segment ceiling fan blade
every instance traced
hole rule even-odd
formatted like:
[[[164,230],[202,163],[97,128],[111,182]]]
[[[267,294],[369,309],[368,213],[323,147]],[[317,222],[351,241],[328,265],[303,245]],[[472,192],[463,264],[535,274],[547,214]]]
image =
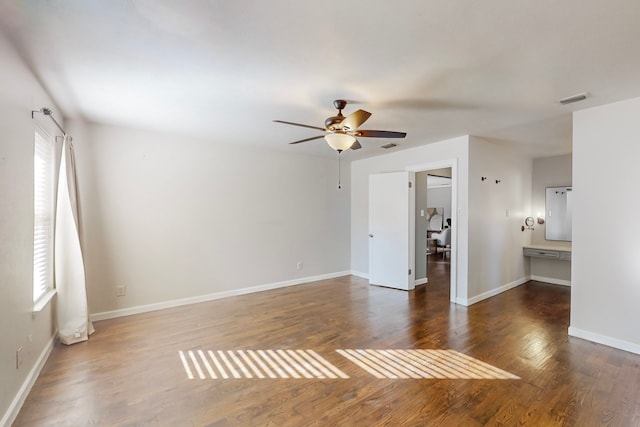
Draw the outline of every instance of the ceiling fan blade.
[[[323,138],[325,136],[323,135],[318,135],[320,136],[316,136],[300,140],[289,143],[290,144],[296,144],[300,143],[317,139]]]
[[[346,131],[351,130],[355,130],[367,120],[372,114],[368,112],[363,110],[358,110],[346,117],[341,123],[342,129]]]
[[[273,120],[273,122],[280,123],[297,126],[314,129],[322,131],[327,131],[325,130],[327,129],[314,126],[302,124],[291,122],[279,120]]]
[[[353,150],[356,150],[362,148],[361,144],[356,140],[350,148]]]
[[[406,132],[383,131],[379,130],[360,130],[355,133],[356,136],[363,137],[389,138],[403,138],[406,136]]]

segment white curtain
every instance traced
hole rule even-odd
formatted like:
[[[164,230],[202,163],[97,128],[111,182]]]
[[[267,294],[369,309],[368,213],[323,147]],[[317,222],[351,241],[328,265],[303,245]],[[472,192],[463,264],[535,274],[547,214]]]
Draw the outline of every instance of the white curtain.
[[[84,264],[78,225],[78,213],[74,154],[70,136],[64,136],[59,174],[56,211],[55,232],[54,266],[57,295],[57,323],[59,338],[61,342],[68,345],[87,340],[94,331],[93,326],[89,319],[86,289]]]

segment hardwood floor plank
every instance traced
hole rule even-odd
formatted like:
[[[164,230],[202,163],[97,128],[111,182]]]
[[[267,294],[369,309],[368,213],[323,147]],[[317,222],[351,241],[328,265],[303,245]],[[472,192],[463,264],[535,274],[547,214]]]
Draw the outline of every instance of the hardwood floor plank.
[[[430,267],[429,283],[410,292],[369,286],[365,280],[350,276],[98,322],[96,334],[87,342],[68,347],[57,344],[13,425],[18,426],[65,426],[74,425],[123,426],[144,425],[194,426],[285,426],[332,425],[474,426],[493,425],[549,426],[640,426],[640,356],[566,336],[569,322],[570,288],[530,282],[467,308],[449,303],[448,263],[440,260]],[[403,379],[378,378],[336,350],[361,349],[367,360]],[[421,350],[432,362],[416,362],[417,355],[407,350]],[[190,367],[193,379],[188,377],[180,351]],[[492,373],[501,379],[470,379]],[[499,377],[503,371],[521,379]],[[444,378],[447,373],[463,378]]]

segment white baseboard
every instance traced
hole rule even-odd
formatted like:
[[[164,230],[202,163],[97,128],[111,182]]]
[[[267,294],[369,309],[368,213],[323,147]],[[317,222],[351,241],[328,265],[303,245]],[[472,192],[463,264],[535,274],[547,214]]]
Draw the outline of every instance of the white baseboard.
[[[425,277],[425,278],[415,280],[414,282],[414,286],[418,286],[420,285],[427,284],[428,282],[428,278]]]
[[[242,295],[291,286],[349,275],[352,273],[348,271],[344,271],[321,275],[313,276],[251,287],[231,290],[198,296],[150,304],[91,314],[90,317],[92,321],[97,321],[137,314],[169,308],[215,300],[228,297]]]
[[[571,286],[571,281],[559,279],[540,276],[535,275],[531,275],[530,280],[542,282],[559,285],[566,286]]]
[[[633,353],[640,354],[640,344],[630,342],[584,330],[570,326],[568,329],[568,335],[601,344]]]
[[[456,303],[466,306],[469,306],[476,303],[499,294],[506,291],[521,285],[529,281],[531,279],[527,276],[517,280],[501,286],[497,288],[487,291],[475,296],[468,299],[460,298],[456,298]]]
[[[0,421],[0,426],[5,427],[9,426],[13,423],[39,375],[43,368],[53,348],[57,334],[57,330],[50,339],[36,361],[36,362],[28,374],[18,392]]]
[[[369,279],[369,275],[366,273],[364,273],[352,270],[350,273],[351,275],[359,277],[365,279]]]

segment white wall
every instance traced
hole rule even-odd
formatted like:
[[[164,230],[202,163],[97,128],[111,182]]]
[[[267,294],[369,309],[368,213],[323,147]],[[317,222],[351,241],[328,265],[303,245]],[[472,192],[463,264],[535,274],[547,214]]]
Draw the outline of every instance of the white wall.
[[[458,278],[458,298],[467,299],[467,241],[468,237],[467,220],[467,198],[468,144],[469,136],[464,136],[410,149],[394,152],[379,156],[352,162],[351,167],[351,266],[353,273],[368,278],[369,267],[368,256],[368,223],[369,219],[368,204],[368,176],[372,174],[405,170],[410,167],[414,170],[420,170],[433,169],[440,166],[433,166],[445,161],[453,160],[457,162],[457,180],[460,184],[457,196],[457,205],[461,213],[456,219],[458,223],[457,234],[457,257],[454,261],[456,266],[455,274]]]
[[[337,190],[338,160],[285,153],[152,132],[70,122],[76,150],[84,237],[90,313],[101,313],[324,275],[349,272],[349,199],[350,189],[348,164],[343,164],[343,190]],[[126,297],[116,297],[117,285],[126,285]],[[297,261],[303,261],[303,270],[297,270]]]
[[[637,225],[640,202],[638,195],[640,147],[640,97],[625,101],[580,111],[574,113],[573,136],[573,194],[574,198],[571,321],[570,334],[635,352],[640,353],[639,303],[640,299],[640,229]],[[602,227],[603,211],[608,219],[606,229]],[[609,245],[604,246],[603,235],[611,236]]]
[[[530,274],[528,265],[522,254],[522,246],[529,242],[529,236],[521,230],[525,212],[529,212],[531,201],[531,182],[532,172],[531,159],[523,155],[507,146],[494,144],[471,136],[469,146],[469,301],[472,303],[523,283]],[[481,177],[488,177],[483,182]]]
[[[0,31],[0,52],[2,75],[0,82],[0,128],[3,134],[0,143],[0,338],[0,426],[12,419],[24,394],[18,393],[24,384],[28,391],[28,383],[38,371],[38,357],[45,356],[50,347],[54,333],[51,304],[39,313],[32,313],[33,219],[33,158],[35,122],[31,117],[31,110],[38,110],[42,107],[50,107],[59,120],[62,116],[33,75]],[[49,119],[40,115],[37,119],[47,131],[54,132],[53,124]],[[23,364],[16,370],[16,351],[19,346],[23,346]]]

